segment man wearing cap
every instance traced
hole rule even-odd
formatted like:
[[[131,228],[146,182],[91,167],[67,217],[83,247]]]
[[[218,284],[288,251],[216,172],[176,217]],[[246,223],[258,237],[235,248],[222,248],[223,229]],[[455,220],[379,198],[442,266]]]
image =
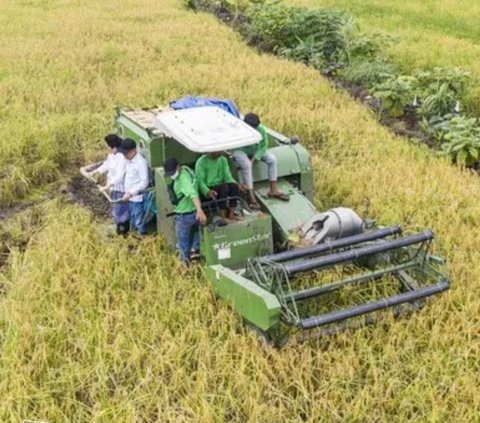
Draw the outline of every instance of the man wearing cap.
[[[216,201],[219,211],[220,217],[225,224],[236,218],[234,212],[237,202],[236,198],[239,194],[240,185],[236,182],[231,173],[229,164],[227,158],[219,152],[212,152],[201,156],[197,161],[195,168],[195,172],[199,190],[204,200]],[[233,197],[227,204],[227,197]]]
[[[171,178],[173,182],[169,187],[169,192],[174,209],[175,215],[175,224],[177,241],[181,262],[188,263],[192,254],[198,254],[200,245],[199,228],[199,223],[203,225],[207,220],[205,213],[202,209],[197,188],[197,184],[194,172],[186,166],[180,166],[176,158],[167,158],[164,163],[164,170],[166,176]]]
[[[127,138],[123,140],[119,150],[123,153],[126,160],[124,186],[125,191],[121,201],[128,201],[130,212],[130,224],[140,235],[145,235],[147,231],[145,220],[145,214],[143,206],[143,196],[142,192],[148,187],[149,182],[148,165],[146,159],[136,150],[136,143],[131,139]]]
[[[268,137],[264,126],[260,122],[259,116],[253,113],[249,113],[244,116],[244,122],[258,131],[261,135],[262,139],[258,144],[251,146],[244,147],[240,149],[233,151],[233,158],[240,168],[240,172],[242,176],[243,180],[247,187],[249,195],[249,206],[254,209],[259,209],[259,206],[255,198],[253,190],[253,178],[252,167],[255,161],[262,160],[268,165],[268,173],[270,185],[268,196],[280,199],[284,201],[288,201],[289,197],[278,189],[277,184],[277,161],[275,155],[267,151],[268,149]]]

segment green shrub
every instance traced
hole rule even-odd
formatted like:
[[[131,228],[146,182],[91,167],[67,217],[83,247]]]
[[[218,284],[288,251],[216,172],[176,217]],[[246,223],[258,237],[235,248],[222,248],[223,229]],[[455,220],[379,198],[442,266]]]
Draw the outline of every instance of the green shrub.
[[[413,77],[405,76],[400,76],[398,77],[393,77],[380,84],[375,85],[372,90],[375,97],[381,100],[383,109],[384,107],[392,117],[401,117],[404,113],[405,106],[412,103],[414,99],[414,94],[413,87],[415,80]]]
[[[360,85],[368,89],[383,83],[388,80],[395,77],[396,71],[396,67],[392,64],[380,59],[358,59],[349,63],[349,65],[342,71],[341,75],[349,84]]]
[[[344,26],[345,50],[346,58],[349,63],[359,59],[363,60],[368,59],[374,61],[381,59],[385,60],[386,56],[385,52],[390,45],[398,41],[396,38],[386,34],[380,33],[366,33],[360,32],[358,27],[352,18],[347,20]]]
[[[415,72],[415,92],[422,101],[419,111],[420,116],[428,119],[435,116],[441,116],[449,114],[453,112],[456,105],[465,95],[465,89],[469,74],[464,70],[457,68],[437,68],[430,70],[424,70]]]
[[[424,121],[424,127],[441,144],[442,154],[450,156],[457,164],[469,166],[479,161],[480,155],[480,121],[476,118],[471,118],[450,114],[442,117],[434,117],[428,121]]]
[[[344,60],[345,40],[343,28],[348,19],[347,13],[331,10],[305,9],[294,7],[287,7],[279,5],[257,5],[250,10],[249,15],[251,19],[251,37],[257,40],[262,48],[277,52],[283,56],[309,64],[312,64],[323,72],[330,73],[339,67]]]
[[[424,117],[441,116],[446,115],[454,111],[455,106],[457,101],[455,94],[445,82],[444,84],[440,85],[437,90],[433,93],[425,97],[419,109],[419,114]]]
[[[185,7],[189,9],[196,10],[203,10],[211,12],[215,12],[221,10],[227,10],[233,14],[244,13],[250,5],[250,0],[182,0]]]

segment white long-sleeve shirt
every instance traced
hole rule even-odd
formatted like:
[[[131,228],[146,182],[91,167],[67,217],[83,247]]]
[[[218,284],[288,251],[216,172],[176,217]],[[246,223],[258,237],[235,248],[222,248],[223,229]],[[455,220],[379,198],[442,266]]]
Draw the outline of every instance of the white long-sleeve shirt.
[[[126,160],[125,177],[125,193],[130,193],[132,196],[129,201],[135,202],[139,202],[143,201],[143,195],[139,195],[138,193],[144,190],[148,187],[149,182],[148,165],[146,160],[138,151],[131,160]]]
[[[123,155],[119,152],[115,153],[110,153],[107,158],[102,165],[93,171],[93,173],[107,174],[107,184],[111,186],[111,191],[119,191],[124,192],[124,181],[126,164],[127,162]]]

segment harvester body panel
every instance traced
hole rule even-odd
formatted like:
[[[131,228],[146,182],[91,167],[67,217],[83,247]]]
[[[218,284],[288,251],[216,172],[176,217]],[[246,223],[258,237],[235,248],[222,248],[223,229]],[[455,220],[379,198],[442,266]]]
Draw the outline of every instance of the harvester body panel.
[[[232,303],[234,307],[242,317],[252,324],[261,329],[267,331],[279,325],[281,314],[281,306],[276,296],[262,288],[250,280],[244,277],[239,273],[221,265],[215,265],[211,266],[207,266],[205,270],[207,276],[211,283],[216,294],[222,298]]]
[[[243,220],[239,221],[223,226],[217,226],[213,224],[203,227],[201,233],[201,251],[207,265],[219,264],[232,269],[244,268],[251,257],[259,257],[273,252],[272,217],[266,214],[246,214]]]
[[[305,195],[296,188],[286,179],[280,179],[278,182],[278,188],[290,197],[288,202],[281,202],[277,199],[268,197],[269,185],[266,181],[255,184],[255,188],[260,205],[265,212],[272,216],[275,230],[277,244],[285,246],[288,241],[293,241],[298,238],[299,230],[304,223],[317,214],[317,210]]]

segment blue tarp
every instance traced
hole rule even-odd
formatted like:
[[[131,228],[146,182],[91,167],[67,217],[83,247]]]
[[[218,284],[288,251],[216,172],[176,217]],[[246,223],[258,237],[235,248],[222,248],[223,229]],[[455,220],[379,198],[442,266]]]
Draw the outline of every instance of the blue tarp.
[[[239,112],[234,102],[230,100],[222,99],[187,96],[180,99],[170,102],[170,107],[175,110],[186,109],[196,107],[215,106],[224,110],[238,118],[240,117]]]

